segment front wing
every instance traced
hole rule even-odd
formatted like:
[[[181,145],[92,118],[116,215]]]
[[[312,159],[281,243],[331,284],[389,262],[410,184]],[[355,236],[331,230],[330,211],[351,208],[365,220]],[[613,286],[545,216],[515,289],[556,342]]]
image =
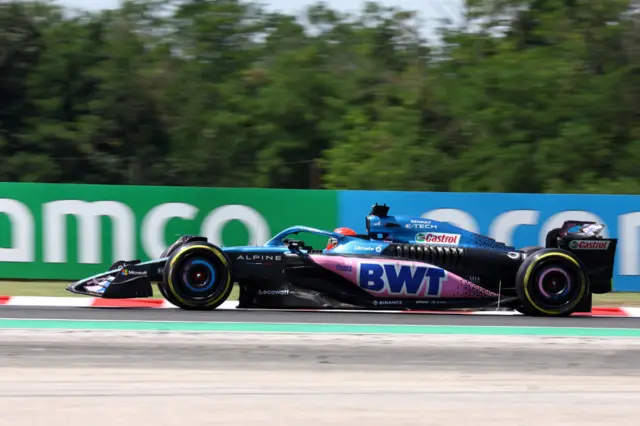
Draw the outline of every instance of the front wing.
[[[72,283],[67,287],[67,291],[72,293],[108,299],[141,298],[153,297],[152,282],[157,282],[162,280],[163,270],[167,258],[162,258],[142,263],[138,260],[116,262],[110,270]]]

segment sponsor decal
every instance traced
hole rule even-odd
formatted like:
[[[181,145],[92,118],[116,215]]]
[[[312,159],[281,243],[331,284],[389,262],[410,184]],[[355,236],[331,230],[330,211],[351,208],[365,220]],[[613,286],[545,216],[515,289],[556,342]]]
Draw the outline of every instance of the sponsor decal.
[[[242,255],[242,254],[237,257],[237,260],[252,261],[260,262],[267,261],[282,261],[282,255],[272,255],[252,254],[248,254]]]
[[[419,300],[415,301],[415,304],[420,305],[432,305],[430,306],[437,305],[444,305],[448,303],[449,302],[442,300],[435,299],[431,300]]]
[[[122,269],[121,273],[125,276],[132,275],[134,275],[143,276],[147,274],[146,271],[139,271],[126,269]]]
[[[339,271],[346,272],[350,272],[352,271],[352,267],[351,265],[337,264],[336,266],[336,270]]]
[[[443,269],[423,266],[391,263],[366,263],[364,262],[359,264],[358,283],[360,287],[373,293],[383,293],[393,295],[423,295],[436,297],[440,295],[442,282],[446,277],[446,273]]]
[[[402,301],[398,300],[381,300],[379,301],[374,301],[374,305],[402,305],[403,303]]]
[[[405,228],[410,229],[437,229],[437,226],[434,224],[429,220],[410,220],[410,223],[405,224]]]
[[[470,276],[469,275],[468,280],[473,283],[479,284],[481,281],[479,276]]]
[[[569,243],[569,248],[576,250],[607,250],[610,245],[610,240],[605,241],[589,240],[574,240]]]
[[[373,247],[375,246],[367,246],[359,245],[355,245],[354,248],[354,250],[368,251],[374,251],[378,253],[380,253],[382,250],[382,246],[380,245]]]
[[[508,252],[507,255],[510,258],[516,260],[520,258],[521,257],[521,253],[515,252]]]
[[[274,296],[289,295],[290,291],[285,289],[281,289],[283,290],[259,290],[257,294],[261,296]]]
[[[461,238],[461,234],[454,234],[442,233],[430,232],[428,233],[420,233],[416,235],[416,242],[421,243],[435,245],[458,245]]]

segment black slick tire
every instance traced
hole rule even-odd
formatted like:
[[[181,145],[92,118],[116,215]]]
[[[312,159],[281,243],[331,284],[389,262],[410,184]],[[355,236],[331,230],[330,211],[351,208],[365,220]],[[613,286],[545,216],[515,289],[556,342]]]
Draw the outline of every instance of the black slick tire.
[[[522,306],[517,310],[525,315],[559,317],[571,315],[576,310],[583,299],[589,292],[589,280],[579,259],[570,253],[559,249],[540,249],[527,256],[518,271],[516,278],[516,292]]]
[[[544,248],[540,246],[529,246],[521,248],[518,250],[526,254],[525,255],[529,256],[537,251],[538,251]],[[523,306],[522,305],[514,309],[518,312],[524,315],[531,316],[535,316],[535,312],[529,310]]]
[[[190,240],[191,236],[185,235],[179,238],[162,252],[157,258],[163,258],[171,256],[173,253]],[[162,283],[158,283],[158,289],[163,297],[169,302],[175,306],[178,306],[179,301],[171,295],[166,292],[165,287]]]
[[[227,300],[233,288],[229,259],[219,247],[203,241],[193,241],[180,246],[170,255],[165,264],[163,274],[163,281],[158,285],[166,299],[171,303],[182,309],[189,310],[211,310],[215,309]]]

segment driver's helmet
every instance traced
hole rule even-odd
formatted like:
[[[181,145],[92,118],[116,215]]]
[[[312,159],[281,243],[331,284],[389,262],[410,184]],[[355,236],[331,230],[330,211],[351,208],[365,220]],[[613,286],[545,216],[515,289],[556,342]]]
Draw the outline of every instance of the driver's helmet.
[[[353,230],[349,228],[344,227],[340,227],[336,229],[332,232],[344,235],[353,236],[357,235],[357,233]],[[337,238],[331,237],[328,241],[326,248],[326,250],[329,250],[337,246],[338,242]]]

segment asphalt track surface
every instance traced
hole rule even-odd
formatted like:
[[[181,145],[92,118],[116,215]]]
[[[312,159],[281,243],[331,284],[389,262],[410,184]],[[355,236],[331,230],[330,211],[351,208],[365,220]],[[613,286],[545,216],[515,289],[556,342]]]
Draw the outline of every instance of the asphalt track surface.
[[[556,426],[638,426],[640,391],[640,339],[513,336],[362,335],[356,336],[339,335],[220,333],[0,330],[0,424],[15,426],[49,425],[54,426],[111,426],[115,424],[166,426],[185,424],[193,426],[263,424],[276,426],[369,424],[374,426],[472,424],[476,426],[538,426],[542,424]],[[384,324],[536,326],[640,328],[637,318],[571,318],[553,319],[501,316],[245,311],[186,312],[175,309],[53,308],[1,306],[1,318],[28,318],[160,321],[195,321]]]
[[[193,426],[263,424],[282,426],[368,424],[377,426],[471,424],[478,426],[512,425],[525,426],[553,425],[564,426],[636,426],[640,396],[640,339],[519,338],[440,336],[336,336],[148,333],[18,331],[4,330],[0,334],[0,423],[15,426],[51,425],[56,426],[111,426],[115,424],[169,426],[188,424]]]
[[[303,324],[320,323],[326,324],[405,325],[428,325],[487,326],[556,327],[630,328],[640,328],[640,317],[582,317],[560,318],[537,318],[521,316],[406,313],[314,312],[269,311],[265,310],[224,310],[205,312],[197,312],[174,309],[100,308],[80,308],[1,306],[0,311],[0,318],[32,319],[37,318],[53,319],[90,320],[155,321],[188,321],[235,322],[299,323]]]

